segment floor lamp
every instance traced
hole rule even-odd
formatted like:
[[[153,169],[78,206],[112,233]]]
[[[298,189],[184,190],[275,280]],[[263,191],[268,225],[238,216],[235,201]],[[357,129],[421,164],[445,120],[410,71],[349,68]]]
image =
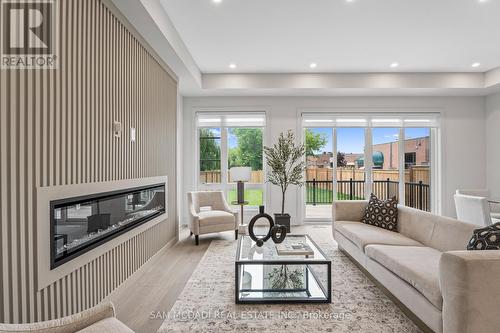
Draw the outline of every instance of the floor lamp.
[[[246,226],[243,221],[244,206],[248,204],[248,202],[244,200],[244,183],[250,181],[251,177],[251,171],[252,171],[250,167],[234,167],[229,170],[230,172],[230,180],[237,183],[237,200],[230,203],[236,205],[240,205],[240,210],[241,208],[240,214],[241,218],[240,225],[238,229],[239,234],[246,234]]]

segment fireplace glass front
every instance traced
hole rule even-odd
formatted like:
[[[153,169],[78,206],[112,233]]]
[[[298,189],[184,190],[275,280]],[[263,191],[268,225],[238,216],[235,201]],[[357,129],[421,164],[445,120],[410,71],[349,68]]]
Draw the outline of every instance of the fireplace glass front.
[[[148,221],[165,212],[165,183],[148,186],[67,199],[50,202],[51,214],[51,269],[56,267],[92,249],[127,231]]]

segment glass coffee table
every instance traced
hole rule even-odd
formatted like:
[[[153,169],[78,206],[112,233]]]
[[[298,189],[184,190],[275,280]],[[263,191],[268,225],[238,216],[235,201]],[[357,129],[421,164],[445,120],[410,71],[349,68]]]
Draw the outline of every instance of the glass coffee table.
[[[270,238],[261,248],[248,236],[241,236],[238,242],[235,264],[235,303],[331,303],[331,262],[322,251],[308,235],[298,235],[292,234],[287,236],[283,244],[290,244],[305,243],[313,250],[313,255],[279,255],[276,248],[276,244]]]

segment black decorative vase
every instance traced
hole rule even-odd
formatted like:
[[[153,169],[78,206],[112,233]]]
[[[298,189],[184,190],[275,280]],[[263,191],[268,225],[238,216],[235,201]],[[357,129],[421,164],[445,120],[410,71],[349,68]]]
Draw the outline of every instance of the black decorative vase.
[[[260,247],[263,246],[266,241],[272,238],[275,243],[281,243],[285,239],[287,232],[286,226],[278,224],[275,225],[273,218],[269,215],[264,212],[264,206],[259,206],[259,214],[258,214],[252,218],[248,226],[248,233],[251,239],[255,241],[256,245]],[[269,228],[266,235],[259,237],[255,234],[254,230],[255,224],[261,218],[267,219],[269,224]]]
[[[287,234],[291,232],[290,226],[290,222],[291,216],[288,214],[287,213],[283,214],[279,214],[275,213],[274,216],[274,220],[276,224],[282,225],[286,227]]]

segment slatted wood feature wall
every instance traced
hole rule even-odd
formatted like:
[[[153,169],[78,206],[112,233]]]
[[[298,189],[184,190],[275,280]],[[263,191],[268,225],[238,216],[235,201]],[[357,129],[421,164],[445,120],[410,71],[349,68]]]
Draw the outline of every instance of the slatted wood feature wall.
[[[107,0],[59,0],[60,37],[59,69],[53,70],[1,70],[0,75],[0,219],[0,245],[2,261],[0,267],[0,322],[14,323],[40,321],[59,317],[77,312],[97,304],[175,236],[175,200],[168,201],[169,219],[136,236],[42,290],[37,290],[37,251],[36,188],[40,187],[97,182],[167,175],[169,179],[169,198],[175,198],[175,156],[177,80],[142,39]],[[113,138],[112,125],[114,120],[122,121],[122,138]],[[130,142],[129,127],[137,128],[137,142]]]

